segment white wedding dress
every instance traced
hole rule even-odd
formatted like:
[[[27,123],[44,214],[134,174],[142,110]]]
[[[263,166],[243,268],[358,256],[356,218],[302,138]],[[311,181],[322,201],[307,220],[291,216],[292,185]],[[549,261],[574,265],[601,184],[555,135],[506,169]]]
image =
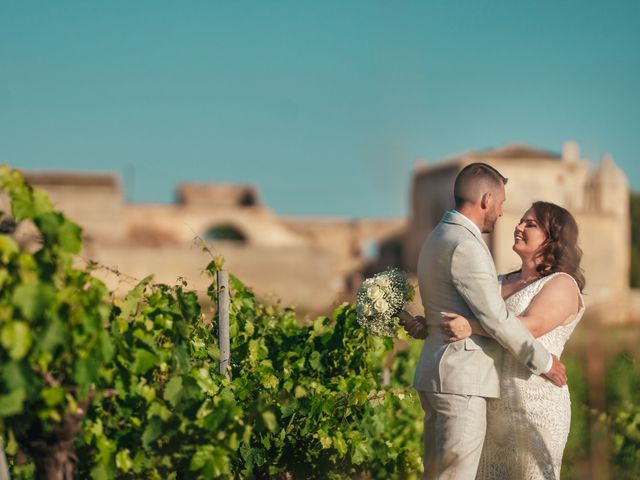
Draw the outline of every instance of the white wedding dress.
[[[487,400],[487,431],[476,480],[559,480],[563,452],[569,432],[571,411],[569,392],[567,386],[560,388],[543,378],[533,374],[512,355],[505,352],[501,375],[501,398]],[[551,353],[560,356],[567,341],[584,313],[584,301],[580,295],[581,308],[573,320],[537,338]],[[546,282],[556,275],[568,275],[563,273],[555,273],[537,280],[505,299],[507,309],[517,315],[522,315]]]

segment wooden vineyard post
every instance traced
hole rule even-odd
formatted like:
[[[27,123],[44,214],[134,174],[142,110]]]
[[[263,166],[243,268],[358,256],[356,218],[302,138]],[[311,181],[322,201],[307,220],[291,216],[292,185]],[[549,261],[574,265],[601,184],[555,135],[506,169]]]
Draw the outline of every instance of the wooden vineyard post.
[[[589,402],[590,406],[600,412],[606,411],[605,373],[606,353],[599,338],[603,337],[603,329],[601,325],[591,327],[590,335],[591,339],[587,353],[587,377]],[[609,480],[609,455],[606,425],[592,414],[590,420],[590,435],[591,479],[596,480]]]
[[[0,480],[10,480],[8,465],[5,454],[3,446],[1,440],[0,443]]]
[[[382,381],[381,383],[382,387],[389,387],[391,382],[391,373],[390,368],[385,365],[383,368],[382,375]]]
[[[227,271],[221,270],[217,272],[218,296],[219,343],[220,355],[220,373],[225,375],[230,380],[230,342],[229,319],[229,287],[228,289],[229,280]]]

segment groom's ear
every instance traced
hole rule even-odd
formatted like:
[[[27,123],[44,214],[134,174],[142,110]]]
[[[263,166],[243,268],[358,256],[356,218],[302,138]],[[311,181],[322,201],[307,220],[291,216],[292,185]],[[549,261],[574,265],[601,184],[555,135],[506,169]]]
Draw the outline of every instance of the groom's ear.
[[[482,196],[480,200],[480,204],[482,209],[484,210],[488,209],[491,204],[492,199],[493,201],[493,196],[491,192],[485,192]]]

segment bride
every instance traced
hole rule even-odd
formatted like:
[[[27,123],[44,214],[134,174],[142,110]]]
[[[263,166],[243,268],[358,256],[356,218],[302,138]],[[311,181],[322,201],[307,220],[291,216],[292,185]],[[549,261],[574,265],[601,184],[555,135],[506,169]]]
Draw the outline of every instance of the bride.
[[[585,307],[581,293],[585,284],[580,264],[582,253],[577,244],[578,230],[574,217],[566,210],[552,203],[535,202],[515,228],[513,250],[520,256],[522,263],[520,269],[509,274],[499,276],[502,296],[507,306],[553,355],[560,356],[567,341],[583,315]],[[541,377],[534,375],[510,354],[506,352],[502,365],[500,383],[500,398],[487,399],[487,431],[476,480],[504,479],[553,480],[559,479],[563,452],[570,428],[570,400],[567,386],[558,387]],[[488,336],[478,321],[449,312],[442,312],[443,317],[450,319],[440,326],[452,343],[473,335]]]

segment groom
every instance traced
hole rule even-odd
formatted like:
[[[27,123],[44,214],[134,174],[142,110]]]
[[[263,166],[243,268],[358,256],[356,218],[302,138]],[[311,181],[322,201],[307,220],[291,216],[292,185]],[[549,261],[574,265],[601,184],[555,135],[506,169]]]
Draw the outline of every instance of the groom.
[[[401,314],[401,321],[409,334],[418,338],[426,338],[414,378],[414,386],[418,391],[425,414],[424,427],[425,451],[424,455],[425,479],[475,479],[486,431],[486,399],[499,397],[499,370],[504,347],[535,374],[544,376],[558,386],[566,384],[565,366],[541,345],[512,313],[508,312],[501,296],[494,264],[489,250],[482,238],[482,233],[492,233],[496,221],[501,216],[507,180],[495,168],[483,163],[473,163],[464,168],[456,178],[454,192],[456,209],[448,212],[424,242],[418,261],[418,277],[425,318]],[[449,344],[438,325],[445,320],[439,312],[455,312],[468,318],[475,317],[493,338],[474,336]]]

